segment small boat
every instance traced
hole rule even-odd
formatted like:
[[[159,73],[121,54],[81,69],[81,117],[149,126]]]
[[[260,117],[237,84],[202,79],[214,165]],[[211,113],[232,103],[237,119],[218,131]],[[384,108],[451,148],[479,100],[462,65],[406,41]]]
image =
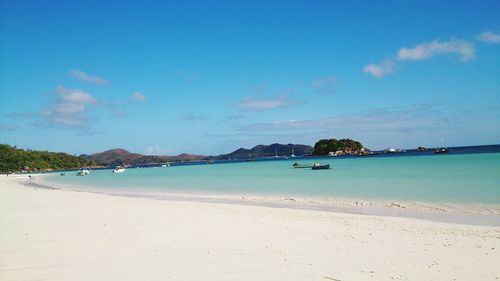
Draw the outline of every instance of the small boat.
[[[168,163],[164,164],[161,165],[162,168],[169,167],[170,167],[170,164]]]
[[[439,147],[435,149],[434,153],[438,154],[442,154],[449,153],[449,149],[447,148],[439,148]]]
[[[311,167],[312,170],[317,170],[330,169],[330,165],[328,164],[314,163]]]
[[[394,147],[390,147],[386,149],[383,151],[386,153],[396,153],[397,151]]]
[[[90,173],[89,169],[87,168],[81,168],[77,173],[76,175],[78,176],[82,176],[89,175]]]
[[[125,172],[126,169],[123,167],[117,166],[119,167],[117,167],[111,172],[116,173],[121,173]]]
[[[292,166],[295,168],[312,168],[313,164],[300,164],[299,162],[295,162]]]
[[[385,153],[393,154],[398,153],[403,153],[407,152],[406,150],[402,149],[396,149],[393,147],[392,147],[385,149],[384,152]]]
[[[289,156],[293,158],[297,156],[294,154],[294,147],[292,144],[292,154]]]

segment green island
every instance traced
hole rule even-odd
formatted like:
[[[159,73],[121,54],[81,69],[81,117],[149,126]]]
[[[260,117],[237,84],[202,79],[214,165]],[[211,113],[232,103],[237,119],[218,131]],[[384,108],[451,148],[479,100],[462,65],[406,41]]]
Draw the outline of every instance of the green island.
[[[360,142],[350,139],[339,139],[341,140],[333,139],[323,139],[319,141],[314,145],[313,155],[317,156],[336,155],[358,155],[365,154],[367,151]]]

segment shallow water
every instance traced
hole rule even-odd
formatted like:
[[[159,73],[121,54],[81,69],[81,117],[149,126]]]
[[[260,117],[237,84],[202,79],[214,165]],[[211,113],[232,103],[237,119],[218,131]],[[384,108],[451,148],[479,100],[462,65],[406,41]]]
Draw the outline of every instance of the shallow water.
[[[222,163],[211,165],[197,165],[175,166],[164,168],[153,168],[127,169],[124,173],[114,174],[109,170],[92,170],[91,175],[83,177],[74,176],[73,172],[66,173],[66,176],[49,176],[45,180],[53,184],[76,186],[82,189],[97,190],[105,192],[172,192],[200,194],[261,195],[357,198],[357,199],[398,200],[429,202],[469,203],[486,204],[500,204],[500,153],[480,153],[472,154],[351,158],[292,159],[233,163]],[[303,164],[317,162],[330,163],[332,170],[293,169],[291,164],[297,160]]]

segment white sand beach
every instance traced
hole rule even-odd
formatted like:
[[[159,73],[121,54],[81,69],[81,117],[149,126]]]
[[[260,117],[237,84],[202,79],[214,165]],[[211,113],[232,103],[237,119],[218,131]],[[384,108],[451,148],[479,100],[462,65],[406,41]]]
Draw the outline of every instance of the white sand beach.
[[[6,176],[0,177],[0,280],[271,280],[500,280],[500,227],[442,223],[416,219],[349,214],[308,210],[182,201],[158,200],[29,187],[19,184],[19,177]]]

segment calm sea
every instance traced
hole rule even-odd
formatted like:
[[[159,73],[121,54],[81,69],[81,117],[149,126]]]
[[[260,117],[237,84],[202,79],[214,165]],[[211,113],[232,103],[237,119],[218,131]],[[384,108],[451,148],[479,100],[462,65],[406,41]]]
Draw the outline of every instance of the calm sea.
[[[500,146],[484,146],[479,149],[463,148],[452,148],[450,154],[440,154],[411,152],[404,154],[387,156],[342,158],[309,158],[243,162],[218,163],[211,165],[183,165],[164,168],[130,168],[120,174],[114,174],[109,170],[94,170],[89,176],[77,177],[75,172],[69,172],[64,176],[50,176],[45,180],[56,185],[77,187],[81,189],[89,189],[107,192],[129,191],[138,192],[172,192],[200,194],[249,195],[264,195],[330,197],[341,197],[346,198],[391,200],[395,199],[428,202],[478,203],[500,204],[500,153],[490,151],[500,151]],[[296,161],[304,164],[318,162],[331,164],[332,170],[293,169],[292,164]]]

